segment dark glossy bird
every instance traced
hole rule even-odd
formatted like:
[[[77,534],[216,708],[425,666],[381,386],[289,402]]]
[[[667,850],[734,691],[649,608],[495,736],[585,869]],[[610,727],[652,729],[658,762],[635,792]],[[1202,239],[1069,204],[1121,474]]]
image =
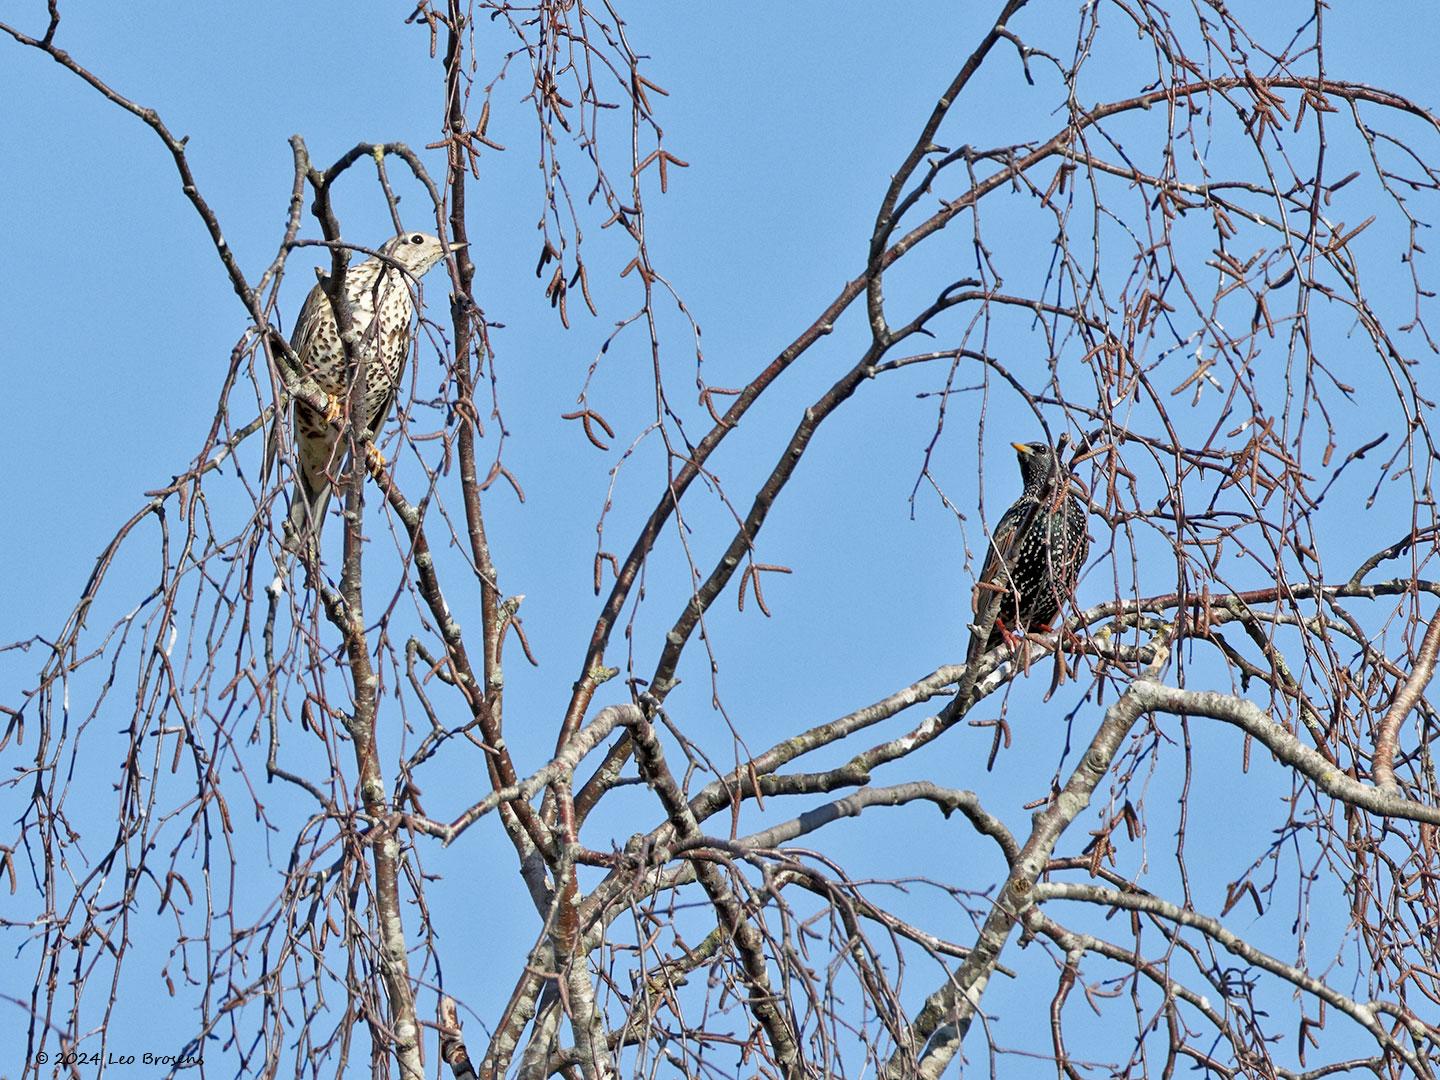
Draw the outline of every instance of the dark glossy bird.
[[[1025,488],[1019,498],[1002,516],[992,534],[990,547],[972,597],[975,620],[966,662],[1016,636],[1032,630],[1046,632],[1064,602],[1070,598],[1089,548],[1085,505],[1071,491],[1072,472],[1060,462],[1058,453],[1045,442],[1014,443]],[[982,641],[980,635],[992,609],[996,616],[989,637]]]

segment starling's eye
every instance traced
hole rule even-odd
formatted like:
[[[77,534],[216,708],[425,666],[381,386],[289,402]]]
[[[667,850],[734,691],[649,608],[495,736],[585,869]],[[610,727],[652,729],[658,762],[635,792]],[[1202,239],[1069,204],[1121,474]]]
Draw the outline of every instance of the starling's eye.
[[[413,244],[419,244],[423,243],[423,236],[420,234],[414,234],[410,239]]]

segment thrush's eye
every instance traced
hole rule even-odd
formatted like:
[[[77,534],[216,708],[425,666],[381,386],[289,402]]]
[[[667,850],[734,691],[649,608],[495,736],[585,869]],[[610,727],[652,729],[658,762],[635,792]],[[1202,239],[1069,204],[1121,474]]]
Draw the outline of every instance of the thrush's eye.
[[[420,234],[414,234],[410,239],[413,244],[419,244],[423,243],[423,236]]]

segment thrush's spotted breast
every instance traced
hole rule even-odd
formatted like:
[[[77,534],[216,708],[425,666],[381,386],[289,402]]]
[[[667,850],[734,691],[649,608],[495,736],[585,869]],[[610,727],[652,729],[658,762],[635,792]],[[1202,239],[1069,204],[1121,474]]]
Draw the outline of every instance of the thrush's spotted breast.
[[[973,596],[974,624],[966,662],[1001,644],[1008,636],[1032,630],[1048,631],[1062,604],[1071,596],[1089,547],[1084,504],[1071,492],[1072,473],[1060,462],[1058,453],[1045,442],[1014,443],[1024,486],[1020,496],[998,521]],[[992,629],[984,641],[980,636],[991,609],[997,612]]]

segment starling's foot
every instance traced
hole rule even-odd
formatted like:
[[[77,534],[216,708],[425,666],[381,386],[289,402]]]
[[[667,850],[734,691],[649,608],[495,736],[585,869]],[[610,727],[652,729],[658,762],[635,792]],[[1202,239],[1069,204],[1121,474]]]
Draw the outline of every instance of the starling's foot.
[[[995,624],[995,630],[1000,633],[1003,643],[1007,645],[1013,650],[1018,650],[1020,643],[1024,640],[1024,636],[1012,633],[1006,625],[1003,619],[997,617]]]
[[[366,459],[367,467],[372,475],[378,480],[382,477],[387,466],[387,459],[373,442],[366,445]]]

